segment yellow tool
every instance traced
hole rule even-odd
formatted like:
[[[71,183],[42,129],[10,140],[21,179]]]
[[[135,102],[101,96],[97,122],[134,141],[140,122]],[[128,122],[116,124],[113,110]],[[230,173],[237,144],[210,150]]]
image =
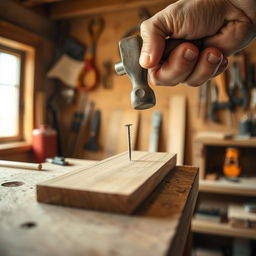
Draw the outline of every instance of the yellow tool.
[[[226,154],[223,169],[224,175],[231,178],[233,177],[237,177],[240,175],[241,171],[241,169],[239,165],[239,151],[238,149],[233,147],[230,147],[226,149]]]

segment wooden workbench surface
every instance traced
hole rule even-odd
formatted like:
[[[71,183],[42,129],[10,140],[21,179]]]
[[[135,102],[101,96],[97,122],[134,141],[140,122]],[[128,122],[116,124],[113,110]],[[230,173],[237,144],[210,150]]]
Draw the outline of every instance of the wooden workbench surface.
[[[150,196],[132,216],[114,214],[43,204],[36,202],[35,184],[79,168],[83,165],[88,165],[94,163],[90,161],[72,159],[73,166],[63,167],[50,164],[43,164],[44,171],[32,171],[0,167],[0,255],[62,255],[90,255],[94,256],[107,255],[111,256],[124,255],[141,256],[182,255],[194,208],[198,190],[198,169],[191,167],[175,167],[170,173]],[[8,186],[8,182],[12,181],[25,183],[20,186]],[[7,182],[7,186],[2,185]]]

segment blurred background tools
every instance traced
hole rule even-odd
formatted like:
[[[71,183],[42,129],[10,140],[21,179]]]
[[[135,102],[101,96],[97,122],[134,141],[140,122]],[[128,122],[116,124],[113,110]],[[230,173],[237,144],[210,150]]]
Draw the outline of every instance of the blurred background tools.
[[[103,87],[106,89],[111,89],[113,86],[113,76],[112,61],[110,59],[103,61],[103,66],[104,70],[102,75],[102,79]]]
[[[50,69],[47,74],[48,79],[49,78],[55,78],[61,80],[62,83],[68,86],[75,87],[76,85],[77,78],[79,73],[84,64],[83,59],[85,55],[86,51],[86,47],[77,41],[72,38],[68,37],[68,38],[64,39],[62,43],[56,56],[57,61],[55,63]]]
[[[219,117],[218,117],[217,113],[219,110],[226,109],[227,111],[227,118],[229,126],[232,126],[233,122],[232,117],[232,111],[233,105],[228,96],[226,88],[226,80],[225,73],[221,73],[223,74],[218,75],[213,81],[211,97],[211,104],[209,113],[209,117],[212,122],[219,123],[220,121]]]
[[[151,128],[150,140],[149,145],[149,152],[158,152],[159,139],[160,129],[161,122],[162,118],[162,115],[160,111],[154,111],[152,115]]]
[[[67,166],[69,164],[68,161],[66,161],[64,157],[56,156],[53,158],[46,158],[46,159],[45,161],[50,163],[58,165]]]
[[[93,115],[93,118],[90,130],[89,137],[84,147],[85,150],[94,151],[94,152],[99,150],[98,138],[98,134],[100,123],[100,114],[101,116],[100,110],[96,110]]]
[[[224,163],[223,168],[223,172],[226,177],[231,179],[234,178],[238,177],[241,173],[241,168],[239,165],[239,150],[236,148],[232,147],[228,147],[226,150],[225,160]]]
[[[66,147],[66,153],[65,155],[69,156],[73,156],[75,149],[76,143],[80,128],[81,123],[83,118],[85,106],[86,106],[87,96],[85,93],[82,93],[80,99],[79,105],[77,110],[73,113],[73,115],[70,128],[68,139],[68,143]]]
[[[84,91],[88,91],[93,89],[96,85],[98,81],[98,73],[95,62],[96,51],[97,43],[102,32],[104,28],[104,21],[103,19],[98,17],[99,18],[92,18],[89,22],[88,26],[88,30],[90,38],[90,43],[84,62],[84,66],[80,71],[79,76],[78,74],[77,85],[78,89],[80,89]]]
[[[248,106],[249,100],[248,92],[245,83],[245,65],[244,60],[240,61],[234,60],[231,67],[231,75],[229,87],[229,93],[230,99],[233,105],[238,106],[236,105],[242,106],[243,110],[246,110]]]

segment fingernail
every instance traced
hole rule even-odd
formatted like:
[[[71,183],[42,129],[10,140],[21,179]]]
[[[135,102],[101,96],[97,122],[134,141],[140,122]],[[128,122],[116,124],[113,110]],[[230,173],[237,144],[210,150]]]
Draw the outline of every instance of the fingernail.
[[[209,53],[208,56],[208,62],[210,62],[212,64],[217,64],[221,61],[221,57],[215,55],[211,53]]]
[[[190,49],[186,49],[186,51],[184,53],[184,58],[189,61],[192,61],[196,59],[194,58],[196,58],[198,54]]]
[[[150,55],[146,54],[148,53],[142,52],[144,53],[141,53],[139,61],[140,65],[143,66],[147,67],[150,63]]]

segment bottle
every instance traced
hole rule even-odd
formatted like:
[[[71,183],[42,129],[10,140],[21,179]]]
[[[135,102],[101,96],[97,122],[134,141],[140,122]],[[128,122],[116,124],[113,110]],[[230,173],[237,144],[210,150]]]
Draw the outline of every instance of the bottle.
[[[44,162],[46,158],[56,157],[57,153],[57,134],[55,130],[51,128],[47,125],[40,125],[38,129],[34,129],[32,133],[32,146],[34,154],[35,160],[35,162],[39,163]]]

